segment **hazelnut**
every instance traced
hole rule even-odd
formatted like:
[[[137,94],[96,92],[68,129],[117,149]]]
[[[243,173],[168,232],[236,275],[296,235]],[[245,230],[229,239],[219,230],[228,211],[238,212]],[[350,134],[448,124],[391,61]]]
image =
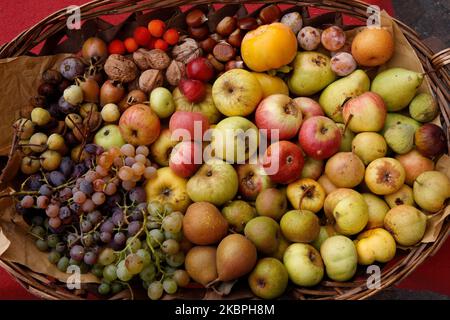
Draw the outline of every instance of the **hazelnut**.
[[[199,40],[203,40],[207,38],[209,34],[209,30],[207,26],[202,26],[198,27],[188,27],[188,32],[194,39]]]
[[[238,20],[238,26],[241,30],[245,30],[247,31],[256,29],[259,25],[256,19],[252,17],[246,17]]]
[[[199,9],[195,9],[191,11],[186,15],[186,22],[188,26],[193,27],[198,27],[208,20],[204,12]]]
[[[202,52],[197,43],[194,39],[190,38],[186,38],[183,42],[173,47],[172,52],[172,58],[185,64],[186,64],[190,61],[200,56],[201,56]]]
[[[166,71],[166,78],[168,83],[174,86],[177,86],[182,78],[184,78],[186,73],[185,69],[185,65],[181,62],[179,61],[173,60],[169,66]]]
[[[150,93],[154,88],[159,87],[163,85],[163,80],[164,80],[162,72],[159,70],[154,69],[151,69],[144,71],[141,75],[139,79],[139,85],[140,89],[146,93]]]
[[[243,39],[243,33],[241,29],[237,29],[231,33],[228,38],[228,43],[237,48],[240,47]]]
[[[237,21],[235,17],[226,16],[228,17],[224,17],[218,24],[216,28],[216,32],[221,35],[226,36],[230,35],[235,29],[237,24]]]
[[[137,74],[137,67],[133,61],[121,55],[117,54],[113,54],[108,57],[105,63],[104,68],[105,72],[111,80],[113,80],[125,83],[130,82],[136,78]]]
[[[163,70],[168,67],[170,63],[170,59],[168,55],[162,50],[158,49],[148,50],[141,48],[133,53],[133,59],[137,66],[142,70],[152,69]]]
[[[217,72],[218,70],[219,72],[224,70],[224,65],[215,58],[212,54],[208,54],[207,58],[213,66]]]
[[[200,42],[200,46],[204,51],[208,53],[212,52],[214,47],[217,43],[218,42],[210,37]]]
[[[214,47],[213,52],[214,57],[218,60],[222,62],[226,62],[232,59],[235,55],[235,50],[231,45],[226,42],[220,42]]]
[[[259,18],[263,24],[269,24],[274,22],[278,20],[281,16],[281,11],[277,5],[276,4],[272,4],[262,9],[259,14]]]
[[[225,71],[227,71],[233,69],[244,69],[244,63],[243,61],[231,60],[232,61],[228,61],[225,65]]]

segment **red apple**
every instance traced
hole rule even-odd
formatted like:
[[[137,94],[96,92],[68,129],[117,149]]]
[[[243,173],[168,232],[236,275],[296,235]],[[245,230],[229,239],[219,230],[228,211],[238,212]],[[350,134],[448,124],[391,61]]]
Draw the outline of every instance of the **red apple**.
[[[383,98],[374,92],[366,92],[358,96],[353,98],[346,102],[343,107],[342,113],[345,123],[348,123],[348,127],[351,131],[356,133],[363,132],[377,132],[384,128],[387,111]]]
[[[263,160],[263,166],[266,172],[270,177],[272,181],[276,183],[287,184],[296,180],[300,177],[304,164],[304,160],[302,150],[294,143],[287,141],[279,141],[270,145],[266,151]]]
[[[302,110],[303,120],[304,120],[308,119],[314,116],[324,116],[324,113],[319,103],[312,99],[307,97],[299,97],[294,99],[294,100],[300,108],[301,112]]]
[[[198,80],[188,79],[182,79],[179,83],[179,88],[181,92],[185,97],[187,100],[193,103],[198,103],[202,101],[203,101],[206,96],[206,85],[202,82]]]
[[[405,183],[412,186],[416,178],[422,173],[426,171],[430,171],[434,170],[434,162],[430,159],[424,156],[416,150],[414,149],[407,153],[400,155],[396,155],[395,158],[401,163],[405,170]]]
[[[444,153],[447,149],[447,145],[444,130],[443,132],[442,128],[432,123],[427,123],[422,126],[416,130],[414,142],[418,151],[424,156],[432,158],[440,155]]]
[[[186,68],[187,78],[207,82],[214,77],[214,68],[210,61],[204,57],[199,57],[192,60],[187,64]]]
[[[137,104],[128,108],[121,116],[119,122],[119,126],[121,134],[125,141],[136,146],[141,145],[148,145],[154,142],[158,138],[160,131],[160,121],[157,115],[151,110],[149,106],[142,104]]]
[[[173,149],[170,156],[169,165],[173,172],[179,176],[186,178],[192,176],[197,170],[202,163],[202,148],[201,143],[192,141],[184,141],[177,144]]]
[[[202,141],[204,134],[209,127],[208,118],[203,114],[199,112],[180,111],[176,111],[171,117],[169,123],[169,128],[174,138],[180,140],[179,138],[182,137],[182,140],[189,140]],[[175,131],[178,130],[178,132]]]
[[[237,166],[236,170],[238,175],[239,185],[239,192],[245,199],[250,200],[255,200],[257,196],[261,191],[272,187],[272,183],[270,178],[265,172],[261,164],[243,164]]]
[[[322,116],[315,116],[306,120],[301,127],[299,134],[299,142],[301,147],[308,156],[317,160],[325,159],[330,157],[338,151],[339,149],[342,137],[341,132],[337,125],[329,118]]]
[[[290,139],[296,135],[300,127],[302,120],[302,113],[295,101],[288,96],[283,94],[275,94],[269,96],[261,101],[258,106],[255,113],[255,123],[259,129],[266,129],[268,139],[272,136],[272,130],[278,130],[279,135],[278,139],[283,140]]]

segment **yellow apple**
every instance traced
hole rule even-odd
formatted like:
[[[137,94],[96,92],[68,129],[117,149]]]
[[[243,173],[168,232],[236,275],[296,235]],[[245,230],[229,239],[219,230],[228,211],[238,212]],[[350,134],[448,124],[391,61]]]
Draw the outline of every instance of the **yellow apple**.
[[[413,206],[415,206],[414,198],[413,193],[413,189],[407,185],[405,183],[400,189],[395,192],[388,195],[385,195],[384,198],[389,207],[392,208],[399,205],[405,204]]]
[[[257,79],[261,86],[263,94],[263,98],[265,98],[271,95],[276,94],[280,94],[289,95],[289,90],[287,85],[281,78],[274,76],[269,75],[265,73],[251,72]]]
[[[403,167],[399,161],[392,158],[385,157],[383,158],[379,158],[371,162],[367,167],[365,172],[365,176],[364,180],[370,190],[374,193],[380,195],[384,195],[393,193],[400,189],[404,183],[405,179],[405,171]]]
[[[327,274],[330,279],[337,281],[346,281],[352,278],[356,271],[357,267],[357,254],[355,244],[348,238],[341,235],[336,235],[331,237],[330,237],[323,242],[320,249],[320,253],[324,262]]]
[[[363,197],[359,193],[356,195],[351,195],[344,198],[337,203],[333,211],[333,215],[335,222],[334,228],[340,233],[344,235],[353,235],[358,233],[364,229],[367,223],[369,218],[367,205]]]
[[[376,228],[374,229],[368,230],[360,234],[354,242],[355,244],[358,256],[358,263],[362,265],[370,265],[376,262],[386,263],[394,258],[396,251],[396,244],[394,239],[389,232],[381,228]]]
[[[368,207],[369,219],[365,229],[371,229],[385,226],[384,225],[384,218],[386,214],[390,209],[386,202],[377,196],[370,193],[363,193],[362,195]]]
[[[325,191],[321,185],[317,182],[313,180],[308,178],[304,178],[289,184],[286,191],[287,192],[287,196],[292,206],[296,209],[308,210],[315,213],[321,210],[325,199]]]
[[[391,233],[398,244],[405,246],[411,246],[416,244],[422,239],[426,229],[427,221],[427,216],[422,212],[416,208],[408,205],[401,205],[393,208],[385,215],[384,224],[385,229]]]
[[[426,171],[419,175],[416,179],[413,186],[414,197],[418,205],[423,209],[432,212],[436,212],[442,209],[446,200],[446,199],[450,197],[450,180],[444,173],[437,171]]]

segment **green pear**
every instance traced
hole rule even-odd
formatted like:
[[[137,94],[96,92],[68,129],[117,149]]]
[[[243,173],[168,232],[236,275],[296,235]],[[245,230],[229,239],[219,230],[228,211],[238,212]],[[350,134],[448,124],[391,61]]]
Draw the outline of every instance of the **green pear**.
[[[321,244],[320,253],[322,257],[328,277],[336,281],[346,281],[352,278],[356,271],[357,267],[357,252],[353,241],[346,237],[341,235],[337,235],[328,238]]]
[[[397,124],[401,124],[402,123],[411,125],[414,129],[414,131],[418,129],[421,125],[419,122],[409,117],[396,113],[387,113],[387,114],[384,127],[380,133],[383,134],[391,127]]]
[[[267,217],[263,216],[259,216],[252,219],[245,225],[244,232],[246,237],[253,242],[258,251],[268,255],[274,253],[278,248],[279,241],[278,238],[280,228],[278,224],[274,219]]]
[[[423,74],[402,68],[390,68],[378,74],[372,82],[371,91],[379,94],[385,102],[388,111],[398,111],[408,106],[411,101],[414,97],[418,88],[421,86],[424,76]]]
[[[257,296],[264,299],[273,299],[282,295],[286,289],[289,280],[287,271],[285,266],[278,259],[267,257],[269,258],[264,258],[258,261],[255,267],[249,276],[248,280],[249,286],[253,293]]]
[[[423,122],[429,122],[433,120],[437,116],[439,112],[439,108],[435,100],[430,94],[426,93],[420,93],[412,100],[409,106],[409,112],[412,118],[418,121]]]
[[[322,53],[312,52],[299,52],[294,60],[293,65],[294,70],[288,81],[290,91],[299,96],[309,96],[318,92],[334,81],[336,77],[335,73],[331,69],[330,58]]]
[[[358,96],[365,92],[369,91],[370,85],[370,79],[364,71],[358,69],[349,75],[334,82],[327,87],[322,93],[319,99],[319,103],[322,107],[327,116],[334,120],[336,122],[344,123],[342,112],[342,106],[347,99]]]
[[[236,200],[231,202],[222,208],[222,214],[228,222],[230,226],[234,231],[239,233],[243,232],[244,228],[248,221],[249,221],[256,216],[256,210],[251,205],[244,201],[240,200]]]
[[[397,243],[403,246],[412,246],[419,242],[423,237],[426,229],[427,221],[427,216],[415,207],[408,205],[400,205],[394,207],[385,215],[384,222],[384,228],[392,234]]]
[[[384,137],[388,146],[395,152],[398,154],[404,154],[408,152],[413,148],[414,140],[415,129],[410,125],[405,123],[401,123],[393,126],[386,130]]]

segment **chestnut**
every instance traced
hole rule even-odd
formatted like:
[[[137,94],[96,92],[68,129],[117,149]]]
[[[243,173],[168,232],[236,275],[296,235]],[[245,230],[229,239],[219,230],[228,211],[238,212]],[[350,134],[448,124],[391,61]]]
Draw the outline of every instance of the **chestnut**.
[[[235,48],[234,48],[229,44],[228,43],[223,41],[224,42],[220,42],[214,47],[213,52],[214,57],[218,60],[222,62],[226,62],[232,59],[235,55]]]
[[[240,47],[243,39],[243,32],[241,29],[237,29],[231,33],[226,41],[234,47],[236,48]]]
[[[208,38],[204,40],[199,43],[200,46],[204,51],[208,53],[212,52],[214,47],[217,43],[218,42],[210,37],[208,37]]]
[[[188,27],[188,31],[189,35],[193,37],[194,39],[199,41],[207,38],[209,34],[209,30],[207,26],[201,26],[199,27]]]
[[[186,15],[186,22],[189,27],[200,27],[203,23],[207,21],[207,18],[204,12],[199,9],[195,9],[191,11]]]
[[[218,70],[219,72],[224,70],[224,65],[215,58],[212,54],[208,54],[207,58],[213,66],[217,72]]]
[[[255,18],[251,17],[246,17],[238,20],[237,24],[239,28],[239,29],[249,31],[247,30],[252,30],[256,29],[259,25],[257,20]]]
[[[211,38],[217,42],[222,41],[220,40],[224,40],[224,39],[221,35],[217,33],[214,33],[210,35]]]
[[[225,71],[227,71],[233,69],[244,69],[244,63],[243,61],[231,60],[232,61],[228,61],[225,65]]]
[[[272,4],[262,9],[259,14],[259,18],[263,24],[269,24],[274,22],[278,20],[281,16],[281,11],[277,5],[276,4]]]
[[[62,93],[63,93],[64,90],[72,84],[71,81],[67,80],[68,79],[64,79],[59,83],[58,88],[59,92]]]
[[[220,21],[216,27],[216,32],[221,35],[224,36],[228,36],[236,29],[237,21],[235,17],[226,16],[228,17],[225,17]]]
[[[444,153],[446,150],[447,145],[446,142],[445,134],[442,128],[432,123],[427,123],[422,126],[416,130],[415,135],[415,141],[416,149],[423,155],[430,158],[438,156]]]

